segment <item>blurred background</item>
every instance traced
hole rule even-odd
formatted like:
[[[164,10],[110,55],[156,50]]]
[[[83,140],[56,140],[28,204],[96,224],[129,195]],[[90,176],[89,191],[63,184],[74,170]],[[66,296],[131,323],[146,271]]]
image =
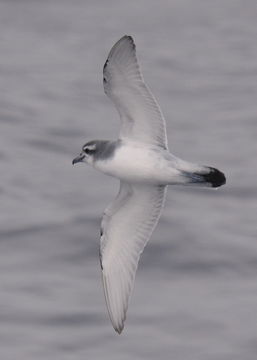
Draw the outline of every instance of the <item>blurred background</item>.
[[[256,1],[246,0],[140,0],[136,1],[64,0],[39,1],[19,0],[0,0],[0,144],[1,177],[0,190],[0,358],[6,360],[126,359],[254,360],[257,352],[257,241],[256,237],[257,153],[257,12]],[[119,337],[113,330],[107,314],[102,288],[98,255],[100,222],[103,211],[118,191],[118,181],[107,177],[82,164],[73,167],[71,163],[85,142],[92,139],[115,139],[119,130],[119,116],[102,89],[102,68],[111,46],[124,34],[132,35],[137,45],[137,51],[145,79],[157,98],[166,117],[168,137],[171,151],[180,158],[220,168],[227,175],[227,185],[217,190],[176,187],[169,187],[166,205],[159,224],[141,258],[124,332]]]

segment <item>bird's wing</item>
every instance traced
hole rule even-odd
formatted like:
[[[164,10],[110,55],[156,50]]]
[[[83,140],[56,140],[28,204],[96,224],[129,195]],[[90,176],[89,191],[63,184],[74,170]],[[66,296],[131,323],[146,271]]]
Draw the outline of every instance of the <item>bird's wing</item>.
[[[140,256],[158,221],[165,197],[165,186],[132,185],[121,181],[119,193],[114,201],[105,211],[101,226],[100,256],[100,260],[102,271],[102,278],[106,302],[110,318],[114,328],[120,334],[123,328],[130,295],[132,291],[136,270]]]
[[[104,65],[103,72],[103,81],[105,93],[114,103],[120,115],[122,125],[121,127],[120,138],[143,142],[156,145],[167,148],[167,141],[165,121],[159,106],[153,95],[144,82],[137,59],[136,54],[135,44],[131,36],[124,36],[113,46]]]

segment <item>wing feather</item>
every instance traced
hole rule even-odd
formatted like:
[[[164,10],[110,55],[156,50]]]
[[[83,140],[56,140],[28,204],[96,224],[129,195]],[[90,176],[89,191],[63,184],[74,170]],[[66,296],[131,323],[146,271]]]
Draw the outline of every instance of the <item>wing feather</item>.
[[[151,186],[133,185],[121,182],[119,194],[113,203],[106,210],[102,222],[102,234],[100,244],[100,257],[102,272],[102,278],[106,302],[109,315],[114,328],[120,334],[124,326],[129,299],[132,291],[137,267],[140,256],[158,221],[165,197],[165,186]]]
[[[105,63],[103,71],[103,80],[105,93],[114,103],[120,115],[122,124],[120,134],[120,138],[143,142],[160,146],[164,148],[168,148],[167,141],[165,121],[160,108],[153,95],[144,82],[139,66],[136,55],[135,44],[132,37],[126,35],[119,40],[112,48]]]

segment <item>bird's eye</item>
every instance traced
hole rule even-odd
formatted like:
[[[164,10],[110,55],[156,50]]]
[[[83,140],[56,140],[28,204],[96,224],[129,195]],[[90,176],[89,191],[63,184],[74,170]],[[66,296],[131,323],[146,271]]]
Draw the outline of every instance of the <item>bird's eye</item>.
[[[84,152],[87,154],[91,154],[95,152],[95,149],[90,148],[86,147],[85,149],[84,147]]]

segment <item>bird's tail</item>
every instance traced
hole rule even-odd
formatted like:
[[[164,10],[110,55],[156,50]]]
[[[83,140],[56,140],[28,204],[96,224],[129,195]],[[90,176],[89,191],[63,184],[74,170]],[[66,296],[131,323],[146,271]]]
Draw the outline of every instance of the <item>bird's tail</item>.
[[[219,187],[225,184],[226,182],[226,178],[223,172],[222,172],[215,168],[211,167],[204,166],[200,171],[192,172],[183,171],[183,175],[187,180],[184,184],[191,185],[196,185],[207,186],[215,188]]]

